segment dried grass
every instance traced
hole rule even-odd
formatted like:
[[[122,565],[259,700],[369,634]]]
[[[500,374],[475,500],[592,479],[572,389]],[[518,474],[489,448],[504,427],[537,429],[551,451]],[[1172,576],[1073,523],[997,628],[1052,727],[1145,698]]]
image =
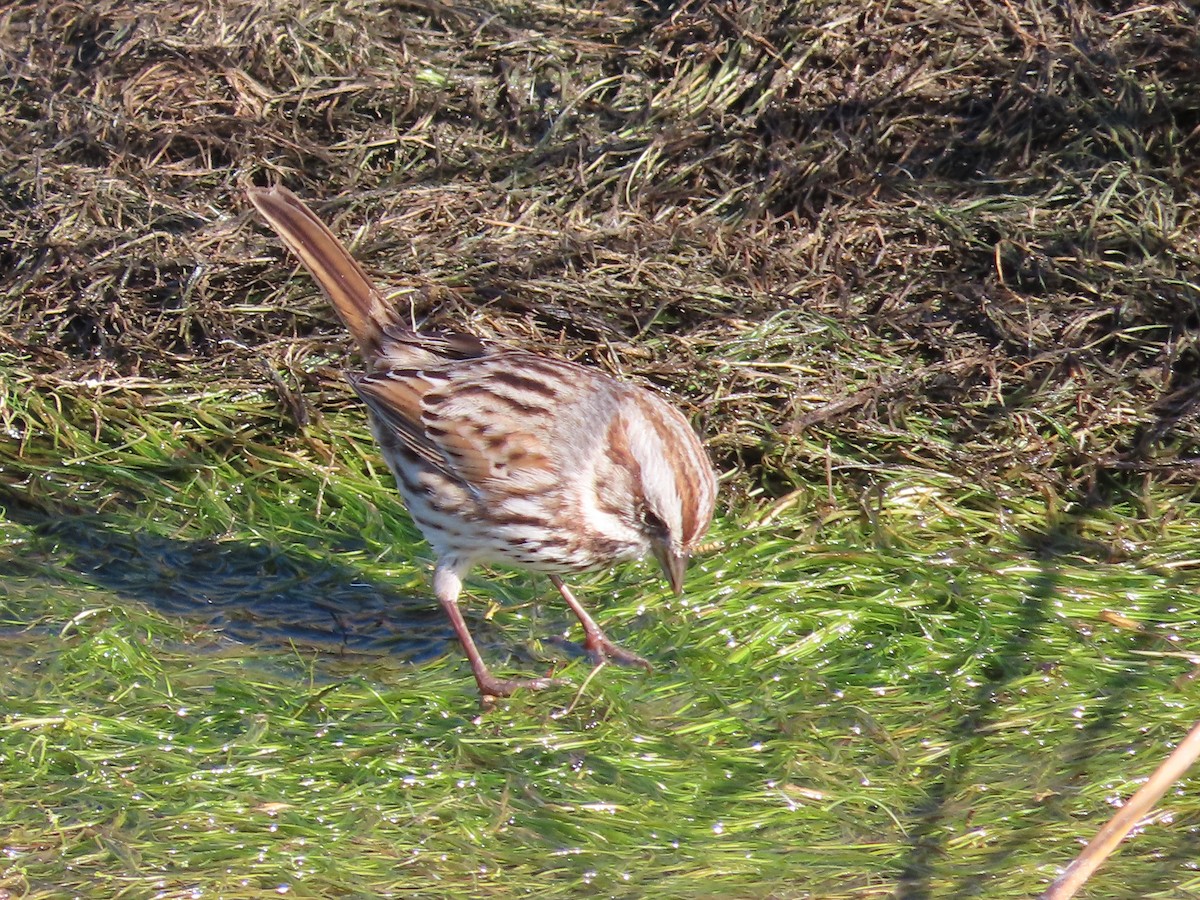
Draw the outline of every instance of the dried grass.
[[[308,282],[283,283],[290,259],[248,216],[241,186],[277,178],[317,200],[373,270],[414,299],[421,317],[584,358],[658,383],[692,402],[719,455],[774,491],[802,476],[810,446],[835,445],[851,467],[880,458],[1077,496],[1109,478],[1194,478],[1197,304],[1200,84],[1195,13],[1181,3],[1127,5],[1115,14],[1088,5],[727,3],[464,6],[432,2],[329,4],[301,1],[264,8],[260,3],[24,3],[0,11],[0,48],[7,66],[0,98],[0,205],[4,207],[0,342],[31,371],[93,378],[229,376],[309,391],[316,362],[340,357],[346,343]],[[896,440],[917,419],[940,440]]]

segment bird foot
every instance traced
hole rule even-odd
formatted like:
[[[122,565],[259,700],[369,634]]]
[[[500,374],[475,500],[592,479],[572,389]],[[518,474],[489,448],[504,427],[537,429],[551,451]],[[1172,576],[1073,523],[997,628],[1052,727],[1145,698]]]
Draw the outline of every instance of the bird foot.
[[[533,691],[539,691],[564,683],[564,679],[547,677],[524,679],[505,679],[497,678],[488,673],[482,676],[477,674],[476,678],[481,696],[487,703],[487,698],[508,697],[518,690],[525,689]]]
[[[599,665],[609,661],[623,665],[643,668],[646,672],[653,672],[653,667],[646,659],[623,648],[611,641],[604,634],[600,633],[595,635],[589,635],[585,643],[588,654],[594,664]]]

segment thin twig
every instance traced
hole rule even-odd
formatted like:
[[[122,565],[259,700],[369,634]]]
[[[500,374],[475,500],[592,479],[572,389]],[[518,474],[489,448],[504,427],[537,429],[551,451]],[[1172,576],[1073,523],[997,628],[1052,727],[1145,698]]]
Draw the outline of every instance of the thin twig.
[[[1103,863],[1128,833],[1165,793],[1167,789],[1179,779],[1200,755],[1200,723],[1196,724],[1187,736],[1125,805],[1098,833],[1078,857],[1039,899],[1042,900],[1068,900]]]

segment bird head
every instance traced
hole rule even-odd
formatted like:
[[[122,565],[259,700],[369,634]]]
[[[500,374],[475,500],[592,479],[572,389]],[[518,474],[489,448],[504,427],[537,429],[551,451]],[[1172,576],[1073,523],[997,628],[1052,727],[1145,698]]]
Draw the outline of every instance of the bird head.
[[[647,392],[639,400],[641,415],[631,417],[627,423],[629,452],[636,464],[638,487],[637,526],[675,593],[680,595],[690,554],[711,523],[716,495],[716,478],[706,453],[687,420],[671,406]]]

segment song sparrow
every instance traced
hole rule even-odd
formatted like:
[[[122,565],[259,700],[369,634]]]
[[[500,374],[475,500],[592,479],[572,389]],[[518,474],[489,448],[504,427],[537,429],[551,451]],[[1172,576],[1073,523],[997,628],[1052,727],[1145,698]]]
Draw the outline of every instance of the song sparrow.
[[[436,554],[433,590],[449,617],[483,695],[506,696],[519,687],[542,688],[552,679],[503,680],[490,674],[470,634],[457,603],[464,577],[473,564],[494,562],[546,573],[583,626],[587,651],[596,663],[608,659],[650,667],[646,660],[612,643],[562,581],[559,574],[593,569],[654,553],[675,592],[680,593],[690,552],[711,522],[717,483],[705,451],[685,417],[655,394],[578,364],[492,344],[463,333],[421,333],[408,326],[328,228],[290,190],[278,187],[248,190],[251,201],[321,285],[359,345],[367,373],[347,376],[367,407],[373,431],[409,511]]]

